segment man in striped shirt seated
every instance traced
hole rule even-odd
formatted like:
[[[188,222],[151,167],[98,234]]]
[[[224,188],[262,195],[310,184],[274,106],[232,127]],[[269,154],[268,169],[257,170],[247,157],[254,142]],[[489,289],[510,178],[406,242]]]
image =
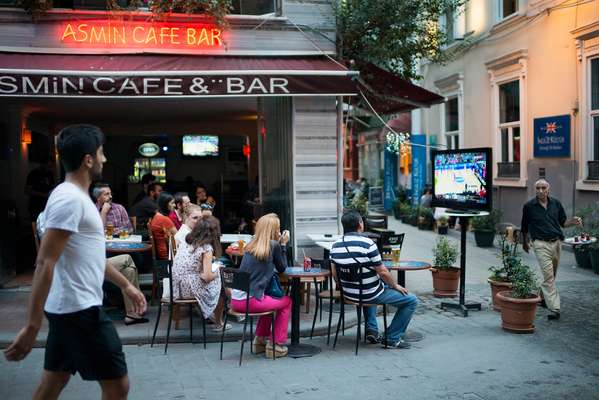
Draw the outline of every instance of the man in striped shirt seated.
[[[386,304],[396,307],[397,311],[388,329],[387,345],[392,348],[410,348],[409,344],[402,339],[418,303],[416,296],[408,293],[407,289],[397,284],[387,268],[382,265],[382,260],[375,243],[370,239],[362,234],[364,227],[363,221],[359,213],[353,210],[345,213],[342,217],[342,223],[345,235],[334,243],[330,252],[330,257],[336,268],[336,273],[342,287],[344,297],[348,300],[358,302],[360,297],[360,284],[359,279],[361,270],[362,290],[361,298],[363,303]],[[378,326],[376,316],[376,307],[363,307],[367,338],[372,344],[384,341],[378,331]]]

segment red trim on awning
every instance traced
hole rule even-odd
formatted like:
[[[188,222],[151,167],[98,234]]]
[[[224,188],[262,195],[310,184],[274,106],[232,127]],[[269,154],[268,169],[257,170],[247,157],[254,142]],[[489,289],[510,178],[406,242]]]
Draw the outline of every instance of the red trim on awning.
[[[84,55],[12,53],[0,53],[0,69],[20,69],[86,71],[92,72],[117,71],[235,71],[253,70],[260,71],[282,70],[293,71],[331,71],[348,72],[347,68],[328,59],[324,58],[290,57],[227,57],[176,55]]]
[[[444,102],[444,97],[416,85],[392,73],[378,67],[372,64],[360,68],[360,77],[358,86],[362,91],[377,113],[388,114],[403,112]],[[364,109],[368,110],[368,105],[363,105]]]

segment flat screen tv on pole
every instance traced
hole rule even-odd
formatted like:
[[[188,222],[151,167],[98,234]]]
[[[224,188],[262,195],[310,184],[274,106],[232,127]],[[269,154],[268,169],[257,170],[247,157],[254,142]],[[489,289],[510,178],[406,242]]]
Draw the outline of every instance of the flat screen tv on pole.
[[[432,171],[433,183],[432,206],[467,211],[492,211],[492,148],[472,148],[468,149],[437,151],[432,151]]]

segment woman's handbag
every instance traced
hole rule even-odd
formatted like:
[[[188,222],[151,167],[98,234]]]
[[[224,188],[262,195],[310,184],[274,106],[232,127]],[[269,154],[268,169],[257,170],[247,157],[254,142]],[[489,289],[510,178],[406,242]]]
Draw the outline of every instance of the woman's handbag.
[[[265,291],[265,294],[271,296],[269,297],[277,298],[281,298],[284,296],[284,292],[281,286],[277,273],[274,273]]]

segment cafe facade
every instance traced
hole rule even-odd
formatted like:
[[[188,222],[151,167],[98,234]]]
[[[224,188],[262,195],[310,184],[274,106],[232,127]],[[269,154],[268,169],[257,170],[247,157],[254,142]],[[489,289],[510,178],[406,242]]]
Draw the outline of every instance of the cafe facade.
[[[157,19],[148,11],[115,11],[76,9],[51,9],[34,22],[21,8],[0,8],[0,181],[5,226],[17,234],[2,236],[0,282],[13,277],[23,263],[31,262],[32,246],[30,225],[36,216],[29,215],[24,190],[29,172],[50,161],[57,183],[61,174],[53,141],[62,127],[74,123],[93,123],[107,134],[104,179],[112,185],[116,200],[128,207],[134,194],[142,189],[138,177],[144,167],[166,182],[203,181],[219,195],[221,225],[228,215],[227,205],[240,200],[243,194],[235,189],[248,188],[257,182],[262,212],[276,212],[281,218],[283,228],[290,229],[295,257],[321,254],[307,238],[306,233],[337,233],[341,231],[343,167],[342,98],[356,95],[354,78],[358,74],[335,61],[335,19],[329,2],[273,1],[273,11],[262,15],[228,15],[225,29],[201,15],[173,14]],[[197,134],[218,137],[214,155],[198,157],[184,153],[184,138]],[[147,161],[149,152],[158,158]]]

